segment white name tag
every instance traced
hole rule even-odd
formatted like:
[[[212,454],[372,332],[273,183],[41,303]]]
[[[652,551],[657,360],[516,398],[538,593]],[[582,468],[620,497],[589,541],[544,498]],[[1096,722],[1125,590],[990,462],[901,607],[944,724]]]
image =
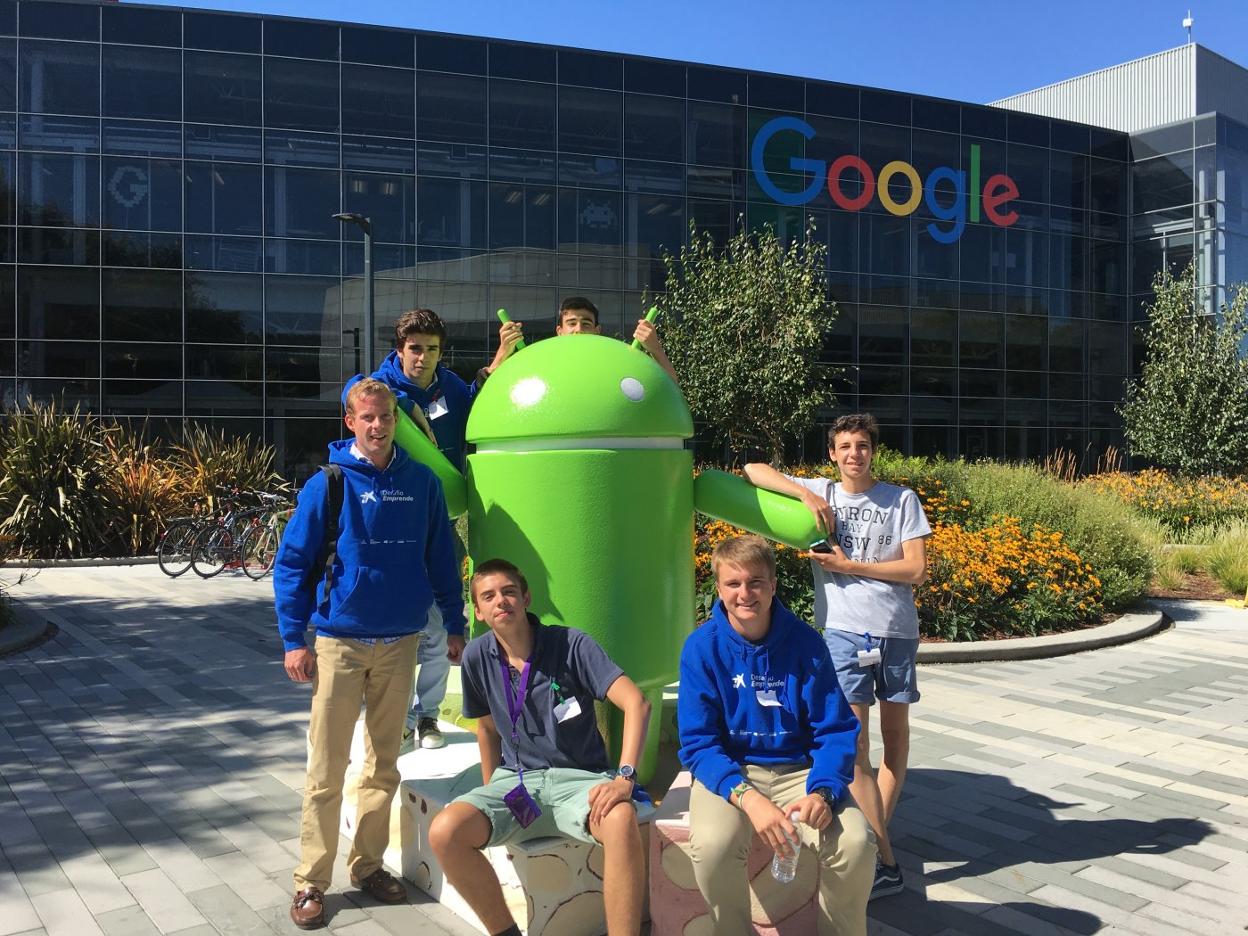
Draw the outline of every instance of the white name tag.
[[[775,690],[758,690],[756,693],[756,699],[759,705],[770,707],[777,707],[781,705]]]
[[[877,647],[870,650],[861,650],[857,651],[858,666],[861,668],[867,667],[881,662],[882,656],[880,648]]]
[[[553,711],[557,722],[560,723],[576,717],[581,714],[581,709],[577,698],[573,697],[556,706]]]
[[[433,401],[426,413],[427,418],[431,420],[438,418],[449,413],[449,409],[447,405],[445,397],[440,397]]]

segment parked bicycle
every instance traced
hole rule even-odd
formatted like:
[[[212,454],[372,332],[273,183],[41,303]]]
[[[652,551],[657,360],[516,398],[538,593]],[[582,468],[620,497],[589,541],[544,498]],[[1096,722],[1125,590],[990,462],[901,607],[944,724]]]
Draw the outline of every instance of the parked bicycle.
[[[280,528],[276,521],[285,511],[288,503],[282,495],[220,488],[215,499],[217,510],[211,513],[175,519],[163,533],[157,551],[158,565],[165,574],[175,578],[192,568],[203,578],[213,577],[231,563],[242,566],[251,578],[261,578],[271,567],[276,551],[276,538],[271,542],[257,538],[252,548],[258,557],[249,570],[241,557],[241,547],[245,534],[252,529]],[[264,567],[263,555],[270,547],[273,554]]]
[[[289,505],[285,498],[274,495],[261,495],[271,501],[266,504],[269,516],[262,522],[252,524],[246,529],[238,546],[238,558],[243,572],[254,580],[260,580],[272,570],[280,542],[280,538],[290,514]]]

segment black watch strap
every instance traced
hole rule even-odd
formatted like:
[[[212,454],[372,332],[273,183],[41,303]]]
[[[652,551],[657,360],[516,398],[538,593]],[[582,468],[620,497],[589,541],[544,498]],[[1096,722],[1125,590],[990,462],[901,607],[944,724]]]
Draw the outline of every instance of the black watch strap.
[[[830,787],[825,786],[817,788],[813,791],[821,797],[829,808],[835,811],[837,807],[837,800]]]

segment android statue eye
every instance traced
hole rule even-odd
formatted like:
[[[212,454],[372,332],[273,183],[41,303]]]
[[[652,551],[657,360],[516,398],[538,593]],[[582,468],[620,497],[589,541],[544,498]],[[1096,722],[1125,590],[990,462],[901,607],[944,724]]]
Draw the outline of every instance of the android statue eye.
[[[528,377],[518,381],[510,390],[510,400],[518,407],[529,407],[540,401],[545,395],[547,388],[545,381],[537,377]]]
[[[645,389],[642,383],[634,377],[624,377],[620,382],[620,389],[624,396],[631,401],[636,402],[641,402],[645,397]]]

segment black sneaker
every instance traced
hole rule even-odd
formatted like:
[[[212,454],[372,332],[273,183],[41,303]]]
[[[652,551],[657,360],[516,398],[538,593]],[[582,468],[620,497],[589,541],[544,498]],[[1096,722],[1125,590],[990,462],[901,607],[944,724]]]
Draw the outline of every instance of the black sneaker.
[[[877,862],[875,872],[875,876],[870,895],[870,900],[893,895],[900,893],[904,890],[904,885],[902,873],[899,864],[890,866]]]
[[[444,747],[446,743],[445,739],[440,729],[436,718],[428,717],[423,717],[418,720],[417,729],[420,747],[424,749],[436,749]]]

